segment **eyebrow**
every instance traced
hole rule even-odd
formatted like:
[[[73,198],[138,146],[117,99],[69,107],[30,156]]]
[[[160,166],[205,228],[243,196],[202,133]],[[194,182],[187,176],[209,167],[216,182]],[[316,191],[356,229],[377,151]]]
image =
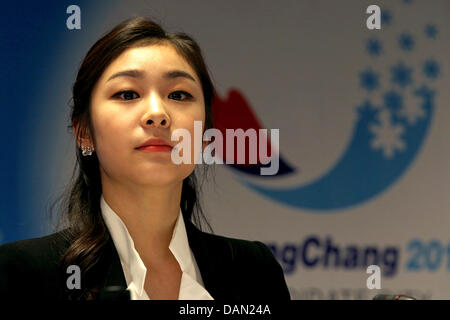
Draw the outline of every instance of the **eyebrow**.
[[[137,69],[128,69],[130,70],[126,70],[120,71],[112,75],[106,82],[118,77],[130,77],[140,79],[144,78],[145,74],[145,72],[141,70]],[[167,72],[163,74],[163,78],[169,80],[171,80],[177,78],[184,78],[192,80],[192,81],[196,82],[196,81],[193,76],[192,76],[188,73],[184,71],[178,70],[173,70]]]

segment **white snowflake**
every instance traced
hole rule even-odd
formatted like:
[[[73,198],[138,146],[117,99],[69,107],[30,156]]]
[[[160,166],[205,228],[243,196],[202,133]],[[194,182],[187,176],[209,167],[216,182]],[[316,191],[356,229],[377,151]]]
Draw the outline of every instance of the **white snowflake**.
[[[381,149],[385,157],[389,159],[393,157],[396,150],[401,151],[405,149],[406,147],[401,137],[404,131],[404,127],[401,125],[396,125],[392,124],[391,119],[390,112],[387,110],[382,110],[379,115],[380,124],[375,124],[370,127],[370,131],[375,135],[375,137],[371,144],[373,149]]]
[[[419,100],[420,100],[418,96],[414,96],[410,93],[404,95],[404,99],[402,107],[399,113],[402,117],[406,118],[406,119],[410,125],[415,125],[418,120],[423,118],[424,116],[425,118],[425,111],[422,107]],[[414,97],[415,99],[412,98]]]

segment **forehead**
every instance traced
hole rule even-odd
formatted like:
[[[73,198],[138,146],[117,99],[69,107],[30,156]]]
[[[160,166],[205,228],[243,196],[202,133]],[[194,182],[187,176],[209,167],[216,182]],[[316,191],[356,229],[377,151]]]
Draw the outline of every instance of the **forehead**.
[[[158,77],[158,75],[174,69],[184,71],[190,74],[199,82],[197,75],[193,68],[190,65],[176,50],[171,44],[153,44],[151,45],[132,48],[126,50],[117,57],[105,70],[102,77],[104,82],[110,76],[116,72],[129,69],[143,69],[150,77]]]

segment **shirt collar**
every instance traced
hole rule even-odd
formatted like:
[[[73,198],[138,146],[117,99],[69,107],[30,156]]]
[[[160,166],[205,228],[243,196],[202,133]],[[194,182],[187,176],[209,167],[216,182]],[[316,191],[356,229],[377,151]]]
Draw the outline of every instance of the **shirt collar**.
[[[140,296],[144,289],[144,285],[146,272],[146,268],[134,246],[134,242],[121,218],[117,215],[107,203],[102,194],[100,203],[102,215],[110,233],[113,241],[118,253],[122,266],[127,284],[136,286],[136,290]]]
[[[195,279],[195,273],[192,254],[189,245],[184,219],[182,213],[180,209],[178,218],[174,227],[173,234],[169,246],[169,248],[179,264],[182,272],[187,273]]]
[[[129,233],[126,226],[120,218],[107,203],[102,195],[100,201],[100,205],[103,218],[111,236],[120,258],[126,281],[128,286],[134,286],[139,296],[143,296],[145,278],[147,270],[134,246],[134,242]],[[179,264],[183,274],[186,274],[196,282],[202,282],[200,273],[194,265],[195,261],[191,250],[190,249],[185,225],[182,213],[180,208],[178,217],[175,224],[169,248]]]

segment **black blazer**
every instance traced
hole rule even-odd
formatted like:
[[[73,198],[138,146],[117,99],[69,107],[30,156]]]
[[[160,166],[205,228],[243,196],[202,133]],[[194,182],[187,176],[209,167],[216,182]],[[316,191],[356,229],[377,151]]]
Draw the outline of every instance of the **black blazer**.
[[[61,268],[60,259],[72,240],[64,236],[62,231],[48,236],[9,243],[0,246],[0,298],[12,299],[21,298],[38,299],[77,300],[83,297],[83,288],[97,287],[101,293],[100,297],[111,299],[118,299],[124,295],[127,286],[118,254],[111,237],[98,255],[99,259],[91,273],[96,275],[88,279],[81,279],[81,290],[77,289],[68,290],[66,283],[67,278],[71,275]],[[267,246],[260,242],[235,239],[207,233],[201,231],[189,221],[185,221],[189,245],[192,250],[199,268],[206,289],[215,300],[239,300],[246,299],[267,301],[274,300],[289,300],[290,296],[281,267]],[[122,288],[108,294],[103,294],[111,287]]]

